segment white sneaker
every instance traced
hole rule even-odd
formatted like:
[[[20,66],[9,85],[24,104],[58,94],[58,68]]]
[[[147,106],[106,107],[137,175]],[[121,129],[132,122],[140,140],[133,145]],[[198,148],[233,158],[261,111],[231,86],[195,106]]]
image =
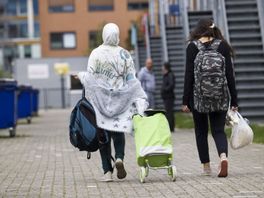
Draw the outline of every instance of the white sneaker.
[[[210,176],[212,172],[209,161],[208,163],[204,163],[203,166],[203,170],[202,175],[205,176]]]
[[[228,175],[228,160],[226,159],[222,159],[220,163],[219,168],[218,177],[227,177]]]
[[[105,182],[112,182],[113,181],[112,174],[109,170],[108,172],[104,174],[100,180],[100,181]]]
[[[126,176],[127,175],[126,171],[124,167],[123,161],[119,158],[117,158],[115,162],[115,166],[117,170],[117,178],[120,179],[124,179]]]
[[[228,162],[227,157],[225,153],[221,153],[220,156],[220,163],[219,168],[218,177],[227,177],[228,175]]]
[[[207,168],[203,168],[203,170],[202,175],[205,176],[211,176],[212,172],[210,167],[205,167]]]

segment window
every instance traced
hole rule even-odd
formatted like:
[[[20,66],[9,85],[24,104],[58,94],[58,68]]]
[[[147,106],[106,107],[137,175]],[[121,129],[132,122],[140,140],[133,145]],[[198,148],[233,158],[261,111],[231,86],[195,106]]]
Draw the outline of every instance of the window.
[[[23,23],[19,23],[19,37],[25,38],[28,37],[28,30],[27,23],[25,22],[21,22]]]
[[[143,10],[148,9],[148,0],[127,0],[128,11],[129,10]]]
[[[39,22],[34,22],[34,37],[38,38],[39,36],[40,38],[40,27]]]
[[[49,0],[49,12],[55,13],[58,12],[73,12],[74,10],[74,0]]]
[[[66,32],[68,33],[51,33],[50,35],[50,39],[51,49],[71,49],[76,48],[76,38],[75,33],[71,32]]]
[[[16,15],[17,13],[17,1],[15,0],[9,0],[6,7],[6,11],[7,15]]]
[[[98,31],[90,31],[89,34],[89,49],[93,49],[97,47],[98,45],[97,41],[98,39],[97,40]]]
[[[8,29],[8,38],[24,38],[28,37],[28,31],[27,22],[25,21],[18,21],[10,23],[9,23],[7,27]]]
[[[17,46],[5,46],[3,50],[4,60],[4,65],[7,65],[5,66],[10,67],[14,59],[18,57],[18,55]]]
[[[11,38],[15,38],[19,37],[18,34],[19,36],[19,32],[17,24],[9,24],[8,27],[8,37]]]
[[[27,13],[27,0],[9,0],[3,3],[4,5],[5,3],[5,9],[6,9],[5,11],[7,15],[17,16],[22,15],[26,15]]]
[[[32,57],[31,52],[31,46],[29,45],[25,45],[24,48],[24,57],[27,58],[31,58]]]
[[[88,10],[91,11],[110,11],[114,9],[114,0],[88,0]]]
[[[0,2],[0,15],[3,15],[5,11],[6,2],[7,1],[3,0],[1,1]]]
[[[22,15],[26,15],[27,13],[27,0],[20,0],[19,3],[19,12],[20,10],[19,14]]]
[[[0,23],[0,41],[2,37],[3,39],[5,35],[5,33],[4,35],[5,31],[4,23]]]
[[[38,5],[39,7],[38,0],[33,0],[33,5],[34,15],[38,15],[39,13],[39,8]]]

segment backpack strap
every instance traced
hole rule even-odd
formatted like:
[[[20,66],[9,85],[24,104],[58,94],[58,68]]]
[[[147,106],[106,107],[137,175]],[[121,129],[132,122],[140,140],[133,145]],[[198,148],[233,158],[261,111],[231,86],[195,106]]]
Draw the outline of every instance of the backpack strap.
[[[202,42],[199,40],[193,40],[192,42],[195,44],[199,51],[204,51],[206,49]]]
[[[213,42],[212,42],[210,47],[212,48],[210,49],[217,50],[221,42],[221,40],[219,39],[214,39]]]
[[[209,48],[206,48],[204,44],[199,40],[195,40],[193,41],[192,41],[196,46],[197,47],[199,51],[202,51]],[[219,39],[214,39],[211,44],[212,45],[208,46],[210,48],[214,50],[217,50],[221,42],[221,40]]]

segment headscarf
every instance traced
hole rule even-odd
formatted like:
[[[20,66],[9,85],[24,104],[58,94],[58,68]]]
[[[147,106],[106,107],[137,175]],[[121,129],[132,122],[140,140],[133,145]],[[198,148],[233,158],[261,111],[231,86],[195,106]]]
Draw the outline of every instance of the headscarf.
[[[119,29],[117,25],[113,23],[109,23],[104,26],[102,36],[103,40],[103,44],[106,45],[118,46],[120,40],[119,37]]]

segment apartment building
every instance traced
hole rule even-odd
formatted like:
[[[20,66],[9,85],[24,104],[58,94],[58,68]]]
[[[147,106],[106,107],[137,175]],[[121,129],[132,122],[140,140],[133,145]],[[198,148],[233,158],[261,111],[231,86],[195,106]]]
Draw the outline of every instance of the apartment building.
[[[39,14],[39,9],[38,0],[1,0],[0,3],[0,65],[2,69],[12,71],[13,61],[17,58],[37,58],[41,57],[40,37]]]
[[[104,23],[113,22],[117,24],[120,28],[120,45],[126,47],[126,39],[128,39],[129,31],[132,21],[139,20],[142,15],[148,10],[148,0],[55,0],[39,0],[40,29],[42,53],[42,57],[67,57],[87,55],[91,49],[95,47],[96,43],[95,42],[98,34],[96,34],[102,27]]]

